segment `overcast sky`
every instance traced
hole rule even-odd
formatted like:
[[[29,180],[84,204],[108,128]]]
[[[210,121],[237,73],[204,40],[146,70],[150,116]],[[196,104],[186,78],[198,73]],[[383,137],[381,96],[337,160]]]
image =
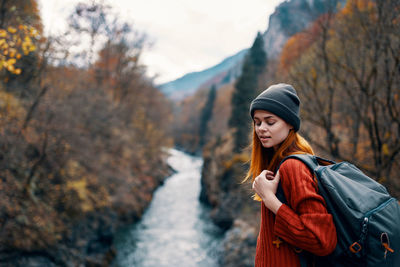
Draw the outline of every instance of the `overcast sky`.
[[[142,63],[148,67],[148,74],[152,76],[157,75],[155,83],[161,83],[176,79],[190,72],[203,70],[218,63],[228,56],[232,55],[245,48],[250,47],[258,31],[264,32],[268,25],[269,17],[283,0],[155,0],[110,0],[106,3],[111,4],[128,22],[132,23],[137,30],[144,32],[148,35],[150,41],[154,43],[152,47],[144,52],[142,58]],[[67,16],[71,13],[76,3],[81,2],[92,2],[88,0],[38,0],[46,35],[59,32],[65,28]]]

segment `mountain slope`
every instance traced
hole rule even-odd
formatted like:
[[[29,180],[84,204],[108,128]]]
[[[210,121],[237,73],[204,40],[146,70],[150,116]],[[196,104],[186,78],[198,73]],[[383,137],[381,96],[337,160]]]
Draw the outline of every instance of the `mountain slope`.
[[[269,58],[277,58],[287,40],[293,35],[303,30],[307,27],[320,16],[325,13],[332,11],[335,12],[338,7],[338,2],[342,7],[347,0],[293,0],[289,1],[286,1],[282,3],[276,8],[274,13],[270,16],[268,29],[266,31],[263,35],[266,51]]]
[[[220,63],[210,68],[208,68],[202,71],[189,73],[178,79],[158,86],[161,91],[170,98],[177,100],[182,99],[187,96],[192,94],[202,85],[216,76],[220,75],[224,72],[228,74],[229,71],[240,63],[243,59],[248,49],[244,49],[236,54],[225,59]]]
[[[288,0],[281,3],[275,10],[269,19],[268,29],[263,33],[263,37],[265,45],[265,50],[269,59],[274,59],[278,57],[287,40],[294,34],[303,30],[322,14],[331,11],[335,11],[338,7],[339,2],[342,7],[347,0]],[[245,49],[232,56],[227,58],[217,65],[199,72],[194,72],[187,74],[176,80],[158,86],[161,91],[171,99],[180,100],[195,93],[201,86],[210,86],[217,83],[217,87],[222,84],[233,81],[240,75],[242,62],[248,50],[249,49]]]

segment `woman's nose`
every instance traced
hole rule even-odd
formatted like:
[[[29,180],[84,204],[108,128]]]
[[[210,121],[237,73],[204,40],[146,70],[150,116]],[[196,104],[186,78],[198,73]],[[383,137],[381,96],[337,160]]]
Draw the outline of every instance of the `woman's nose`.
[[[267,127],[268,128],[266,123],[262,122],[259,128],[261,131],[267,131]]]

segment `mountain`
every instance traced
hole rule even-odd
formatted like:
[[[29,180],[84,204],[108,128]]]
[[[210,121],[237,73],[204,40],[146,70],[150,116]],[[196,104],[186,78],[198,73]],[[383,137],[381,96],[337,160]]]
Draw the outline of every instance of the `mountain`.
[[[305,29],[314,21],[323,14],[331,11],[335,12],[339,6],[344,6],[347,0],[292,0],[290,1],[286,1],[282,3],[276,8],[274,13],[270,16],[269,21],[268,28],[263,35],[265,45],[265,49],[269,58],[277,58],[286,42],[291,36]]]
[[[276,59],[280,53],[287,40],[293,35],[305,29],[315,20],[321,15],[330,11],[335,11],[340,6],[344,6],[347,0],[286,0],[280,4],[269,18],[268,29],[263,33],[263,37],[265,45],[265,50],[269,59]],[[170,98],[176,100],[180,100],[195,93],[195,91],[203,86],[210,86],[213,84],[221,85],[227,82],[231,82],[240,75],[242,62],[248,50],[244,49],[238,53],[224,60],[219,64],[199,72],[194,72],[187,74],[176,80],[163,84],[159,86],[160,90]]]
[[[240,63],[243,59],[248,49],[244,49],[234,55],[227,58],[218,64],[212,67],[206,69],[202,71],[189,73],[178,79],[158,86],[161,91],[170,98],[175,100],[179,100],[184,98],[192,94],[199,88],[206,83],[219,75],[220,79],[216,79],[216,82],[220,82],[229,81],[236,78],[240,74],[235,71],[235,66],[241,65]]]

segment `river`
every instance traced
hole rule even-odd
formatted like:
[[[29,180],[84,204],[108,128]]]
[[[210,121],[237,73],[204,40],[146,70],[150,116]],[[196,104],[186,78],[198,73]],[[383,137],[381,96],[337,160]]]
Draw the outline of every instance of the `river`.
[[[139,222],[123,229],[117,233],[114,243],[117,253],[116,257],[113,263],[113,267],[128,267],[132,266],[139,267],[180,267],[209,267],[218,266],[218,253],[223,233],[210,220],[208,216],[210,210],[199,202],[202,159],[198,157],[194,157],[177,150],[171,148],[168,163],[177,172],[166,179],[164,184],[157,189],[150,205]]]

